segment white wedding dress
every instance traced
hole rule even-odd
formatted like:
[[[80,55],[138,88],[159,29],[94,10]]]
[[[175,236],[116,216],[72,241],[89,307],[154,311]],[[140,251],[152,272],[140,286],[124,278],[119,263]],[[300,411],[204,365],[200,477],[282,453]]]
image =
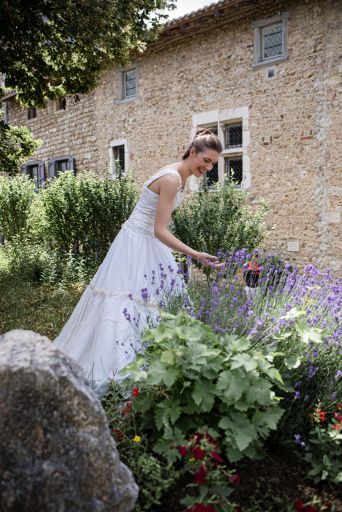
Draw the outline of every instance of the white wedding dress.
[[[159,177],[172,173],[177,175],[180,181],[179,189],[174,202],[173,209],[179,206],[182,200],[181,179],[177,169],[162,169],[144,183],[141,196],[128,220],[124,224],[109,249],[107,254],[59,335],[53,342],[54,346],[70,356],[81,366],[88,381],[99,395],[103,395],[110,380],[120,380],[119,371],[135,358],[137,351],[141,350],[141,344],[131,321],[127,319],[128,315],[137,319],[140,315],[140,328],[147,324],[147,314],[157,317],[161,298],[160,287],[164,290],[168,285],[173,292],[180,293],[184,288],[184,282],[170,248],[158,240],[154,235],[154,225],[159,196],[147,187]]]

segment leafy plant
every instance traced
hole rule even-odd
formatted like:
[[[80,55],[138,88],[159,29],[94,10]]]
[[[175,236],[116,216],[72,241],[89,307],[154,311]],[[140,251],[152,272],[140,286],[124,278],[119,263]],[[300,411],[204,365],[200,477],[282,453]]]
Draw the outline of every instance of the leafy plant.
[[[28,219],[30,208],[35,196],[34,189],[34,182],[23,176],[19,176],[11,178],[0,175],[0,232],[4,237],[4,239],[9,241],[17,237],[23,237],[28,229]]]
[[[255,213],[247,204],[247,195],[245,191],[236,188],[231,180],[227,180],[212,191],[205,189],[191,195],[185,203],[173,213],[173,229],[176,235],[184,242],[200,251],[216,254],[219,250],[224,251],[243,248],[252,249],[260,245],[266,235],[264,221],[267,209],[263,203]]]
[[[163,314],[161,324],[155,328],[145,332],[144,339],[146,348],[144,356],[138,356],[134,362],[126,367],[124,372],[129,376],[128,385],[139,385],[140,393],[134,402],[134,410],[141,412],[141,430],[148,431],[155,451],[165,456],[171,463],[177,455],[170,448],[173,443],[182,444],[187,436],[200,429],[210,428],[212,432],[222,443],[223,451],[230,462],[235,462],[245,456],[252,458],[260,456],[262,449],[262,442],[275,427],[283,412],[278,405],[278,399],[272,389],[275,384],[282,387],[282,380],[278,371],[273,367],[273,354],[265,356],[260,352],[251,350],[249,339],[228,335],[218,336],[208,327],[184,314],[176,316]]]

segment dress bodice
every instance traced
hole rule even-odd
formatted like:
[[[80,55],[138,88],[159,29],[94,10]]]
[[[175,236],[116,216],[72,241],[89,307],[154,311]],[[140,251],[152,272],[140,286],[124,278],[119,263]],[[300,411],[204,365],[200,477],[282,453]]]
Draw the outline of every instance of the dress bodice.
[[[154,236],[154,225],[157,208],[159,200],[159,195],[148,188],[151,183],[162,176],[169,174],[176,174],[179,179],[179,188],[174,201],[173,210],[181,204],[183,197],[183,193],[181,189],[182,181],[179,173],[176,169],[168,168],[160,170],[144,183],[141,195],[133,211],[127,221],[121,226],[141,235]]]

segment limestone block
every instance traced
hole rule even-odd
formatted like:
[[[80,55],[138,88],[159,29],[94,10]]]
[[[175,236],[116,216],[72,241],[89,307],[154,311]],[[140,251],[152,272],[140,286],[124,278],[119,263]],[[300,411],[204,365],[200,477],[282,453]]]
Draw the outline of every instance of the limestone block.
[[[139,491],[130,471],[121,461],[106,422],[106,418],[100,404],[82,376],[80,370],[71,360],[53,347],[47,338],[31,331],[14,330],[0,337],[0,510],[17,512],[21,510],[59,512],[130,512],[133,508]]]

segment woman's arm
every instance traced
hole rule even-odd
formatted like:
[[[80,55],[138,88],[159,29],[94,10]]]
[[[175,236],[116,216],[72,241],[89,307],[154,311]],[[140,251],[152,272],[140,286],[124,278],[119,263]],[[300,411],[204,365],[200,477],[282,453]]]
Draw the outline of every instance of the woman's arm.
[[[181,241],[171,233],[168,229],[169,224],[171,220],[171,215],[175,198],[178,190],[179,182],[178,178],[170,174],[163,177],[160,181],[160,190],[159,195],[160,197],[157,209],[154,228],[154,234],[160,241],[172,249],[183,254],[190,256],[205,265],[208,265],[211,261],[216,267],[215,263],[219,261],[216,256],[212,256],[206,253],[196,251]]]

